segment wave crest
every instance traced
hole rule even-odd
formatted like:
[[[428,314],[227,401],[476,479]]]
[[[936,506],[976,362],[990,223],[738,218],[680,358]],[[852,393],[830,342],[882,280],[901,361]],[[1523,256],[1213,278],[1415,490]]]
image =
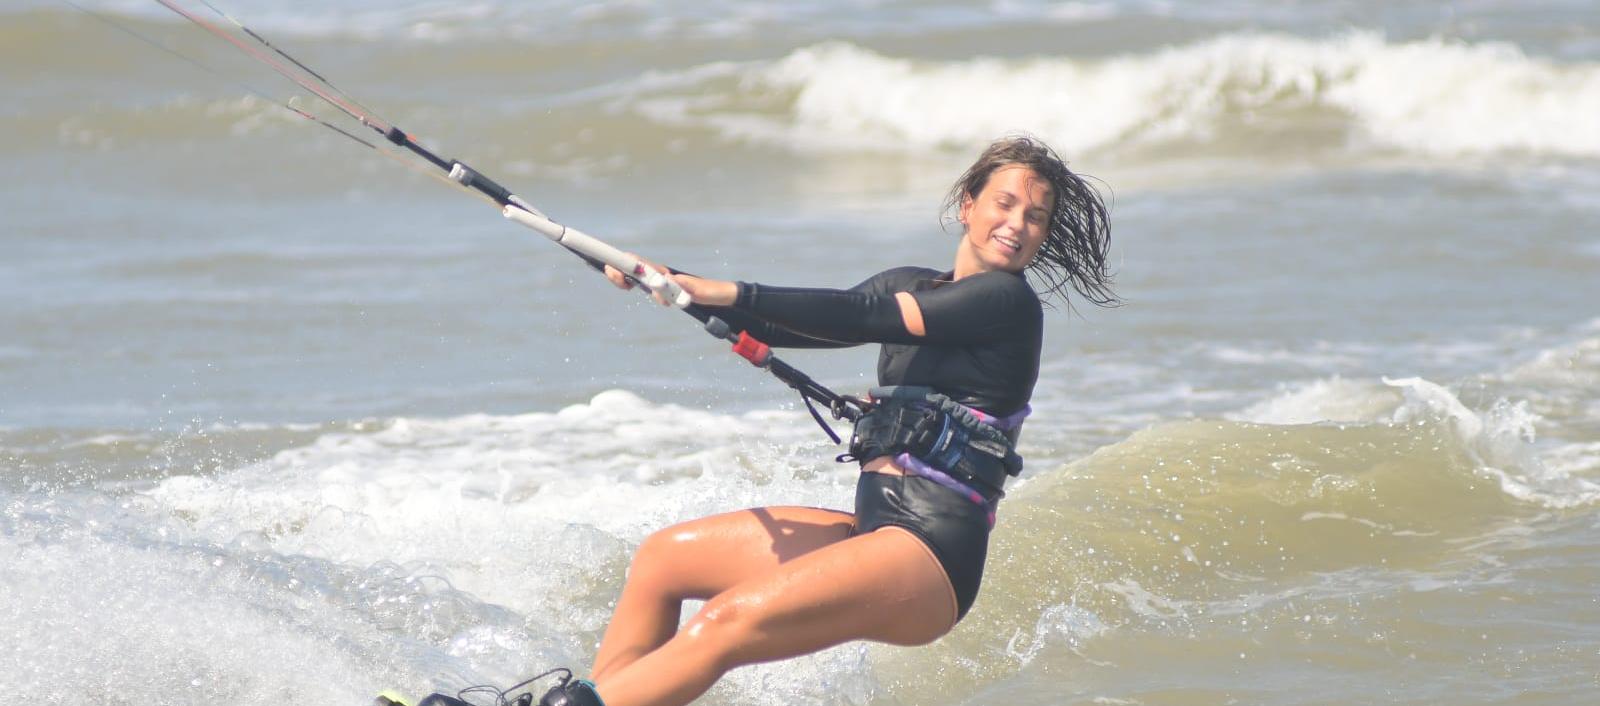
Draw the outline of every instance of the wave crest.
[[[1471,44],[1440,39],[1394,43],[1375,32],[1360,31],[1325,39],[1254,33],[1232,34],[1148,53],[1101,59],[1048,56],[1025,59],[976,58],[952,61],[931,61],[889,56],[841,41],[800,48],[780,60],[748,67],[740,81],[700,85],[695,95],[646,95],[634,106],[655,119],[712,127],[732,139],[772,142],[803,149],[852,150],[912,150],[980,144],[1001,134],[1025,130],[1043,136],[1064,152],[1075,154],[1100,150],[1219,148],[1248,153],[1325,149],[1392,150],[1438,156],[1515,152],[1578,157],[1600,157],[1600,124],[1589,117],[1600,113],[1600,64],[1559,62],[1527,56],[1511,43]]]

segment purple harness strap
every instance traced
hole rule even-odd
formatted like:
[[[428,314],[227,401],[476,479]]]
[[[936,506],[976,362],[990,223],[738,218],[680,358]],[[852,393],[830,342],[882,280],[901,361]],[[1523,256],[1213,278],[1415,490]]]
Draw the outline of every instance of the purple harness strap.
[[[975,503],[986,506],[988,513],[988,524],[992,528],[996,520],[997,500],[993,502],[985,500],[984,496],[970,486],[908,453],[902,452],[894,458],[896,465],[908,472],[928,479],[957,492]],[[1031,412],[1031,405],[1025,405],[1023,409],[1004,418],[998,418],[976,409],[969,407],[964,407],[981,421],[1002,431],[1010,431],[1018,428]]]

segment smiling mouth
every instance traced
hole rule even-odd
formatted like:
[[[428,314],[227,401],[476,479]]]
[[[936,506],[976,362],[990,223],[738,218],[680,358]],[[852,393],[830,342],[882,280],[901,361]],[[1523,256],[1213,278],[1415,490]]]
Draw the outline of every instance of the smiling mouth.
[[[1021,245],[1019,240],[1006,236],[993,235],[990,239],[1014,253],[1020,251]]]

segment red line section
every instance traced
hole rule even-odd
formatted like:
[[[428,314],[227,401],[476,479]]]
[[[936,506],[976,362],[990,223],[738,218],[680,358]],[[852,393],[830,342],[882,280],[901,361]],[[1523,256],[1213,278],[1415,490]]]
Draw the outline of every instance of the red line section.
[[[393,127],[389,123],[351,103],[332,94],[315,85],[311,81],[257,48],[246,43],[233,34],[209,22],[169,0],[155,0],[164,6],[233,45],[237,48],[271,67],[279,73],[343,111],[348,115],[380,133],[386,133]]]

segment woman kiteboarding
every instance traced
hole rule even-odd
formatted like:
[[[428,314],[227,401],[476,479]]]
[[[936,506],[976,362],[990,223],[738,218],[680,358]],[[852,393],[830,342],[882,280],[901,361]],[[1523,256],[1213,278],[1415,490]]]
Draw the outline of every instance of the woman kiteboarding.
[[[1035,271],[1045,294],[1064,294],[1068,285],[1094,304],[1114,304],[1106,262],[1109,237],[1106,209],[1098,192],[1040,141],[1016,136],[993,143],[954,185],[945,203],[963,229],[950,271],[905,266],[886,270],[847,290],[788,288],[671,274],[676,284],[719,318],[774,347],[837,347],[882,343],[870,409],[856,424],[850,454],[861,466],[853,512],[782,505],[729,512],[666,527],[641,542],[587,679],[566,678],[539,701],[545,706],[678,706],[692,701],[735,667],[799,656],[856,639],[903,645],[924,645],[946,634],[971,608],[979,590],[989,536],[1004,480],[1022,467],[1014,447],[1038,375],[1043,321],[1041,298],[1022,274]],[[685,600],[704,600],[703,607],[680,628],[680,607]],[[620,288],[634,285],[621,271],[607,267],[607,277]],[[463,703],[440,696],[439,704]]]
[[[461,697],[491,693],[497,704],[532,705],[529,685],[552,673],[566,673],[538,702],[543,706],[680,706],[696,699],[732,668],[807,654],[854,639],[920,646],[945,635],[973,607],[982,577],[989,535],[1005,482],[1023,467],[1015,447],[1039,371],[1043,332],[1042,297],[1072,289],[1094,304],[1114,304],[1106,261],[1110,234],[1100,194],[1044,144],[1030,137],[1009,137],[991,144],[954,184],[944,203],[962,229],[951,270],[896,266],[846,290],[791,288],[709,279],[657,267],[550,218],[521,197],[460,161],[445,158],[393,123],[382,119],[300,61],[208,2],[206,6],[238,29],[234,32],[170,0],[156,1],[290,79],[383,139],[369,140],[283,101],[273,103],[380,153],[483,197],[512,219],[564,246],[624,289],[642,283],[657,301],[679,307],[702,321],[713,335],[737,341],[734,350],[798,390],[823,428],[813,401],[856,423],[846,458],[861,464],[853,512],[789,506],[754,508],[697,519],[660,530],[641,542],[587,680],[559,668],[505,690],[483,687],[426,697],[418,706],[472,706]],[[879,342],[878,383],[866,402],[836,394],[770,355],[770,347],[834,348]],[[80,9],[209,72],[206,66],[104,16]],[[680,628],[682,602],[703,599],[705,605]],[[1031,287],[1023,272],[1034,272],[1042,290]],[[401,703],[380,695],[377,704]]]

